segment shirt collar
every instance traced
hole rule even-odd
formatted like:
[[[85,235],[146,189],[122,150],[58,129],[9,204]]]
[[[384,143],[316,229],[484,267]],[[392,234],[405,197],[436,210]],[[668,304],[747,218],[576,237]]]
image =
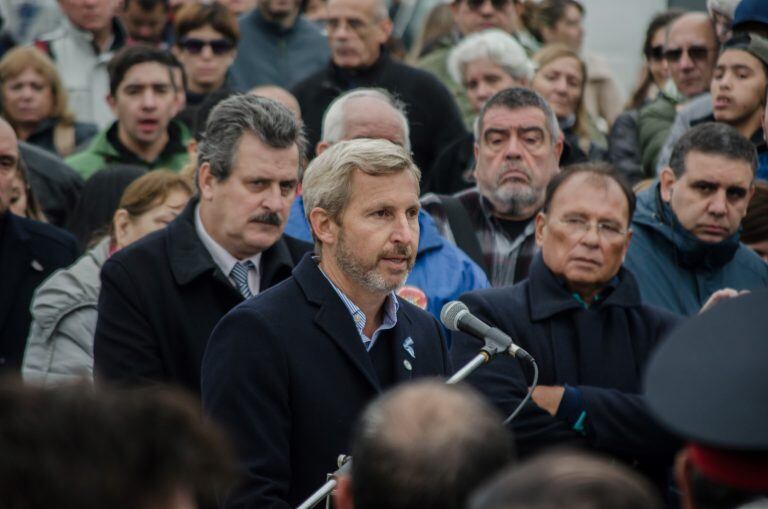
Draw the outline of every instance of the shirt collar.
[[[205,229],[200,216],[200,205],[198,204],[195,209],[195,229],[201,241],[213,259],[214,263],[218,266],[225,276],[229,277],[233,268],[238,261],[243,262],[247,260],[252,261],[257,275],[259,272],[261,252],[249,258],[243,260],[239,260],[234,257],[211,237]]]

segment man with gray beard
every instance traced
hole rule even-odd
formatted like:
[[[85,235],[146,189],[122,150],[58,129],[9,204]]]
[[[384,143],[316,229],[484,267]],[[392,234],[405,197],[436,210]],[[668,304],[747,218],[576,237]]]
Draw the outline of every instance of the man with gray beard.
[[[315,243],[314,256],[306,255],[293,271],[290,279],[232,309],[219,323],[212,333],[202,364],[202,397],[204,410],[228,428],[241,459],[243,484],[225,498],[222,508],[293,508],[325,482],[327,473],[335,471],[338,454],[348,454],[353,424],[367,403],[390,386],[419,377],[448,375],[451,369],[441,327],[434,317],[393,293],[405,281],[415,261],[419,237],[419,171],[405,149],[386,140],[358,139],[335,143],[313,161],[302,178],[304,209]]]
[[[535,216],[543,204],[546,187],[553,176],[559,172],[559,160],[563,147],[563,139],[555,115],[546,101],[534,91],[522,88],[513,88],[501,91],[485,103],[479,114],[475,129],[476,187],[450,196],[428,194],[422,200],[423,208],[433,216],[442,234],[454,242],[485,270],[493,287],[510,285],[525,279],[535,250]]]

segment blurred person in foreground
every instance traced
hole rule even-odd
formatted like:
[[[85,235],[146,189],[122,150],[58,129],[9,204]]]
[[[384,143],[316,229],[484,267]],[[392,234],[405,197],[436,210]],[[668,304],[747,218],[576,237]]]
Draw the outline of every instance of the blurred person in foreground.
[[[19,139],[35,145],[61,157],[68,156],[94,136],[98,128],[93,124],[75,121],[74,113],[70,109],[66,92],[54,64],[44,53],[33,47],[17,47],[5,54],[0,62],[0,93],[2,97],[0,113],[14,128]]]
[[[666,475],[678,443],[653,421],[640,394],[640,375],[651,352],[679,320],[673,314],[642,302],[637,279],[622,264],[632,236],[630,225],[635,206],[635,195],[617,171],[608,165],[583,164],[565,169],[550,181],[543,206],[535,218],[537,251],[526,280],[514,286],[471,292],[460,297],[481,320],[504,331],[533,356],[539,366],[540,376],[531,398],[511,424],[519,455],[524,458],[557,445],[569,444],[600,451],[636,467],[660,486],[665,486]],[[532,378],[531,366],[510,356],[500,356],[471,374],[466,380],[489,398],[506,415],[510,415],[527,394]],[[483,341],[459,331],[453,335],[452,360],[455,366],[463,365],[476,355]]]
[[[86,378],[90,382],[93,378],[93,339],[96,326],[98,297],[101,286],[100,275],[101,267],[110,255],[152,232],[165,227],[180,213],[193,194],[192,184],[182,177],[165,170],[157,170],[148,173],[131,183],[123,194],[107,235],[97,241],[90,250],[73,265],[55,273],[36,289],[31,305],[32,323],[23,362],[23,374],[25,381],[49,385]]]
[[[288,280],[234,308],[215,326],[202,364],[202,396],[204,410],[228,428],[240,454],[244,483],[226,497],[223,508],[294,507],[325,482],[327,473],[335,471],[337,456],[348,452],[353,423],[368,402],[388,387],[420,377],[449,375],[451,369],[440,323],[431,315],[396,295],[414,264],[419,238],[419,171],[404,148],[385,140],[359,139],[335,143],[312,162],[303,176],[304,211],[311,225],[316,252],[305,255]]]
[[[193,509],[214,503],[217,491],[227,488],[235,478],[231,449],[219,429],[199,416],[199,407],[188,395],[168,390],[122,391],[78,385],[60,388],[23,387],[7,380],[0,384],[0,450],[4,451],[0,465],[0,497],[7,508],[40,509]]]
[[[335,501],[337,509],[464,509],[471,492],[514,461],[512,439],[502,424],[498,413],[478,394],[464,385],[447,385],[438,381],[421,381],[404,385],[384,394],[369,404],[359,419],[351,442],[352,466],[351,473],[341,477],[335,493]]]
[[[507,469],[495,479],[476,491],[467,507],[471,509],[547,509],[568,508],[591,509],[661,509],[663,505],[658,495],[647,481],[627,467],[603,458],[573,451],[554,451],[539,456],[521,464]]]

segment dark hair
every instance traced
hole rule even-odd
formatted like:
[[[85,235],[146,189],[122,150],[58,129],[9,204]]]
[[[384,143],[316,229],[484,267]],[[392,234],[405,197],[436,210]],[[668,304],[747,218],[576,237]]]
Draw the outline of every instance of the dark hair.
[[[222,101],[235,94],[226,88],[222,88],[208,94],[204,100],[195,108],[193,126],[193,138],[198,141],[202,140],[204,136],[206,128],[206,124],[209,116],[214,107]]]
[[[557,118],[552,109],[546,100],[536,92],[528,88],[518,87],[514,87],[499,91],[483,105],[478,115],[475,127],[475,139],[479,144],[483,129],[483,124],[486,113],[493,108],[500,107],[515,110],[530,107],[538,108],[543,112],[545,119],[545,123],[553,144],[557,140],[561,132],[559,126]]]
[[[768,497],[768,492],[756,492],[748,491],[724,485],[714,481],[705,476],[695,465],[691,465],[690,482],[690,496],[692,500],[692,506],[698,509],[729,509],[742,506],[745,506],[751,502],[762,500]]]
[[[201,417],[199,406],[186,394],[164,389],[121,391],[75,385],[53,388],[25,386],[7,379],[0,387],[0,442],[0,497],[3,507],[33,509],[57,508],[62,509],[132,509],[165,502],[178,488],[189,489],[190,494],[210,503],[219,489],[227,488],[233,477],[234,467],[230,448],[223,434],[210,422]]]
[[[553,28],[565,15],[566,9],[571,6],[576,7],[583,16],[585,12],[584,6],[579,2],[575,0],[544,0],[537,3],[530,1],[526,2],[526,7],[523,21],[533,35],[541,41],[543,41],[542,28]]]
[[[683,9],[675,8],[655,14],[651,20],[646,30],[645,38],[642,51],[647,56],[651,49],[651,43],[653,38],[657,31],[666,27],[673,21],[686,12]],[[653,77],[649,69],[646,67],[643,78],[631,95],[631,98],[627,106],[628,109],[637,109],[644,105],[650,88],[653,84]]]
[[[768,183],[758,180],[755,184],[755,191],[748,207],[747,213],[742,222],[742,230],[740,240],[746,244],[752,244],[768,240]]]
[[[174,19],[175,31],[175,39],[177,43],[189,32],[207,26],[209,26],[236,45],[239,40],[240,36],[237,19],[233,13],[226,7],[220,3],[214,2],[208,4],[193,2],[185,4],[176,14]]]
[[[110,61],[108,65],[108,71],[110,79],[110,95],[115,96],[116,92],[129,70],[133,67],[140,64],[151,62],[157,63],[166,66],[169,72],[169,77],[173,87],[176,89],[176,84],[171,73],[171,68],[179,66],[178,61],[169,51],[158,49],[144,45],[133,45],[125,47],[117,52]]]
[[[648,481],[624,465],[582,453],[561,451],[543,454],[515,468],[509,469],[479,490],[472,498],[468,508],[473,509],[546,509],[562,507],[577,507],[595,509],[661,509],[661,500]]]
[[[550,181],[547,187],[542,212],[548,213],[550,209],[552,201],[558,189],[573,177],[580,174],[588,174],[606,181],[614,181],[621,189],[627,200],[628,206],[628,225],[631,221],[636,207],[636,197],[630,185],[623,174],[615,169],[610,163],[581,163],[568,166],[555,175]]]
[[[219,181],[226,180],[230,174],[241,138],[246,132],[252,134],[269,147],[281,149],[296,145],[299,151],[300,160],[299,165],[303,168],[306,142],[301,124],[287,107],[271,99],[245,94],[236,94],[222,101],[213,108],[207,120],[205,133],[202,140],[198,140],[198,168],[204,163],[209,163],[212,175]]]
[[[721,156],[731,160],[742,161],[749,163],[754,174],[757,167],[757,153],[754,145],[734,128],[726,124],[717,122],[707,122],[691,128],[675,143],[670,159],[669,165],[677,178],[681,177],[685,171],[685,159],[689,152],[694,151],[706,154]]]
[[[168,12],[170,7],[169,0],[124,0],[124,4],[123,9],[126,10],[128,9],[129,5],[132,1],[136,1],[140,7],[142,11],[148,12],[154,10],[158,5],[162,6],[163,10]]]
[[[481,396],[468,387],[444,384],[436,381],[424,381],[406,385],[387,393],[369,405],[358,422],[352,441],[352,489],[355,509],[463,509],[470,494],[481,482],[502,469],[514,457],[511,433],[503,426],[499,415]]]

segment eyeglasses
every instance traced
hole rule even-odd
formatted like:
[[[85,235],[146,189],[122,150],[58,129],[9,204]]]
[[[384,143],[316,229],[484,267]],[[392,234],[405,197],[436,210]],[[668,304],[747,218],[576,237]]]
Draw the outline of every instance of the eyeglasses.
[[[222,55],[232,50],[235,46],[233,42],[227,39],[221,39],[207,40],[196,38],[182,38],[178,43],[181,48],[191,54],[200,54],[206,46],[210,47],[213,54],[218,55]]]
[[[490,0],[492,5],[495,10],[501,10],[507,7],[513,0]],[[487,0],[466,0],[467,6],[472,10],[477,10],[481,8],[485,4]]]
[[[582,218],[561,218],[559,221],[571,237],[581,237],[587,233],[592,229],[592,223]],[[615,223],[607,222],[597,222],[595,225],[598,236],[607,241],[615,241],[624,237],[627,231]]]
[[[693,62],[705,62],[709,54],[714,49],[703,46],[692,46],[688,48],[667,49],[663,53],[663,55],[666,60],[670,62],[678,62],[682,57],[684,51]]]
[[[658,45],[647,48],[644,53],[647,59],[657,61],[661,61],[664,57],[664,49],[663,45]]]

